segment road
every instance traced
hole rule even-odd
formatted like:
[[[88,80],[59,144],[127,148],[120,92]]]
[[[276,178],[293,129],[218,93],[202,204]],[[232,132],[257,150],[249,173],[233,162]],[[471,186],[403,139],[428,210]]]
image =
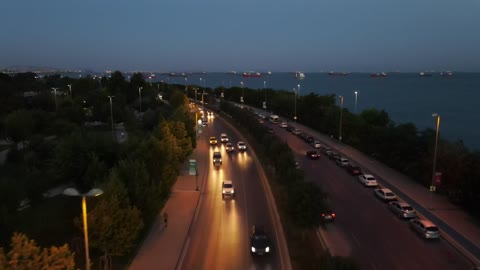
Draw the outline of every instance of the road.
[[[397,217],[387,208],[387,204],[374,197],[372,188],[367,188],[360,184],[355,176],[351,176],[347,171],[337,166],[333,161],[322,155],[319,160],[310,160],[305,158],[305,152],[313,148],[296,136],[275,124],[265,122],[265,124],[274,127],[275,133],[283,139],[288,142],[306,175],[307,179],[316,183],[325,191],[329,193],[330,200],[337,215],[337,220],[333,223],[328,225],[322,231],[327,244],[340,256],[351,256],[358,262],[361,269],[370,270],[378,269],[401,270],[408,269],[413,270],[418,269],[453,270],[472,269],[471,263],[460,254],[447,242],[443,239],[431,241],[427,241],[421,238],[410,229],[408,222]]]
[[[226,133],[234,146],[240,140],[239,134],[235,132],[221,118],[209,118],[208,125],[198,137],[198,148],[201,155],[196,159],[208,159],[208,168],[203,169],[199,168],[199,174],[206,178],[201,187],[201,196],[197,212],[193,221],[190,235],[187,240],[186,251],[183,257],[180,269],[283,269],[276,247],[277,242],[274,228],[259,170],[251,153],[251,148],[241,154],[237,151],[227,155],[224,145],[220,141],[220,133]],[[250,242],[249,238],[251,227],[256,224],[262,224],[273,242],[273,252],[268,256],[252,257],[250,253]],[[236,195],[234,199],[228,198],[222,199],[222,182],[225,179],[233,180]],[[215,167],[211,161],[214,151],[221,151],[223,162],[219,168]],[[209,136],[216,136],[218,142],[217,146],[209,146]]]

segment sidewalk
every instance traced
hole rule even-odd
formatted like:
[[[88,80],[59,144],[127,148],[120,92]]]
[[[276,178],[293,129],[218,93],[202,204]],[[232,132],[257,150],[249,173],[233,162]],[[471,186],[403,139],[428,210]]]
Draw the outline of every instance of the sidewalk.
[[[164,207],[159,214],[155,223],[152,227],[150,232],[143,242],[143,244],[138,253],[128,268],[130,270],[172,270],[176,268],[183,250],[183,249],[197,205],[199,199],[200,193],[194,189],[196,188],[195,176],[190,176],[188,168],[189,160],[187,159],[180,172],[180,175],[172,189],[172,193]],[[168,225],[166,228],[162,214],[168,212]]]
[[[382,183],[396,193],[419,212],[438,226],[442,231],[442,236],[467,257],[473,264],[480,265],[480,221],[475,219],[464,210],[453,204],[445,197],[431,192],[419,184],[408,177],[367,156],[355,149],[349,146],[332,139],[329,137],[302,125],[295,123],[294,125],[300,129],[304,130],[313,135],[332,148],[348,157],[367,171],[373,172]]]

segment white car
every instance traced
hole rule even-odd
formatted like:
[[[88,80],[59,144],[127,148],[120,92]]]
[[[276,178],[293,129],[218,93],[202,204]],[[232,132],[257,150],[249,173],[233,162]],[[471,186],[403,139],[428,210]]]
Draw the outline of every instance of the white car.
[[[223,132],[220,136],[220,139],[222,143],[225,143],[229,141],[228,136],[224,133]]]
[[[397,197],[396,196],[390,189],[384,188],[377,188],[376,190],[375,188],[374,194],[378,197],[384,201],[391,201],[396,200]]]
[[[321,141],[315,140],[314,141],[312,144],[313,148],[318,149],[320,149],[322,146],[320,142]]]
[[[224,198],[226,196],[230,196],[235,197],[235,192],[234,187],[232,181],[228,180],[224,180],[222,184],[222,198]]]
[[[243,141],[239,141],[237,144],[237,147],[239,151],[245,151],[247,150],[247,146],[246,145]]]
[[[298,135],[301,133],[301,130],[300,130],[296,128],[292,131],[293,134]]]
[[[287,123],[285,122],[281,122],[280,125],[280,127],[285,128],[287,127]]]
[[[413,208],[413,207],[408,204],[404,202],[394,201],[393,201],[389,203],[389,205],[390,209],[401,218],[415,218],[416,216],[416,212]]]
[[[228,142],[225,144],[226,153],[227,152],[233,152],[235,149],[232,143]]]
[[[359,181],[365,185],[366,186],[377,186],[378,184],[374,176],[369,174],[364,174],[359,176],[358,177]]]
[[[340,158],[336,160],[336,164],[342,167],[345,167],[349,165],[350,164],[348,159],[344,158]]]

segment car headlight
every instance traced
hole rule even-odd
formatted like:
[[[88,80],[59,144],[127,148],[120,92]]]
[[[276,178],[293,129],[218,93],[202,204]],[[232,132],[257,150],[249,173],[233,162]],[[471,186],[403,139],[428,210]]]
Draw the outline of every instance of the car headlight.
[[[252,246],[251,248],[251,252],[254,252],[255,254],[256,250],[255,247]]]
[[[271,249],[267,246],[265,249],[265,253],[266,251],[268,253],[270,250]]]
[[[225,190],[222,190],[222,193],[225,193]]]

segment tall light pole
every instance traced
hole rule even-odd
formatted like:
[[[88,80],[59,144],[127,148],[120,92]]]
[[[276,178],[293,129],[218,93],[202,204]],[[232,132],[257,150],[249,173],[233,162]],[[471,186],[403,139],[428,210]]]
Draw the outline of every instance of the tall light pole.
[[[69,91],[71,98],[73,98],[72,93],[72,88],[71,84],[66,85],[69,87]]]
[[[356,91],[354,92],[355,96],[355,107],[354,112],[357,113],[357,103],[358,91]]]
[[[185,77],[185,90],[188,97],[188,79],[189,78]]]
[[[55,108],[56,113],[58,109],[57,102],[57,92],[58,88],[52,88],[54,92],[55,107]]]
[[[112,98],[116,96],[108,96],[110,103],[111,120],[112,135],[114,140],[116,139],[116,137],[114,131],[113,113],[113,111]]]
[[[142,104],[141,91],[143,88],[144,87],[139,87],[139,94],[140,108],[140,112],[142,112]]]
[[[242,103],[242,107],[243,109],[244,97],[244,83],[242,82],[240,82],[242,89],[242,93],[240,101]]]
[[[436,118],[436,129],[435,144],[434,148],[433,165],[433,169],[431,182],[431,186],[434,186],[434,181],[436,174],[436,162],[437,150],[439,134],[440,120],[440,115],[436,114],[438,113],[434,113],[433,112],[432,117]],[[432,195],[434,190],[431,189],[431,206],[432,204]]]
[[[297,93],[297,89],[295,88],[293,88],[294,94],[294,121],[298,120],[297,119],[296,112],[296,107]]]
[[[263,109],[264,107],[265,111],[267,107],[266,104],[267,99],[266,98],[266,81],[264,81],[264,87],[265,97]]]
[[[87,215],[86,197],[94,197],[99,196],[103,194],[103,191],[100,189],[95,189],[97,188],[92,189],[86,193],[80,193],[77,189],[73,188],[68,188],[64,190],[63,194],[69,196],[78,196],[82,197],[82,208],[83,226],[84,232],[85,250],[85,254],[86,258],[85,267],[86,270],[90,270],[91,264],[90,262],[89,251],[88,230]]]
[[[339,96],[340,100],[340,115],[339,132],[339,139],[340,143],[342,139],[342,125],[343,109],[343,103],[344,99],[343,96]]]

